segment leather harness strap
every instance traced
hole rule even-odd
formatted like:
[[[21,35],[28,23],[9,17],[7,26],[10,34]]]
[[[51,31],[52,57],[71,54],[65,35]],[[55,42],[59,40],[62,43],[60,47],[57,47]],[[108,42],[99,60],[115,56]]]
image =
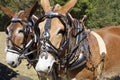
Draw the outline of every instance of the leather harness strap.
[[[100,51],[100,54],[104,53],[107,54],[106,46],[104,41],[101,36],[97,33],[93,31],[92,30],[90,34],[92,34],[96,39],[98,43]]]

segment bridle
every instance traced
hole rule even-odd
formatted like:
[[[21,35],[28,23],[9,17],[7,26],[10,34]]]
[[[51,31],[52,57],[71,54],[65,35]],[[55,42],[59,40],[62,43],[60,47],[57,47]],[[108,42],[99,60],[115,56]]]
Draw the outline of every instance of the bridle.
[[[36,50],[29,51],[29,49],[32,45],[32,43],[33,45],[35,40],[34,36],[34,32],[32,31],[32,27],[35,23],[33,19],[29,18],[27,19],[29,20],[23,20],[18,17],[14,17],[16,18],[12,18],[11,21],[9,21],[7,25],[6,26],[6,27],[10,25],[10,29],[8,33],[7,28],[5,29],[8,36],[6,40],[6,44],[7,46],[6,50],[7,52],[11,52],[19,55],[19,59],[27,58],[28,61],[30,61],[30,60],[27,56],[31,54],[32,53],[36,52]],[[12,39],[12,36],[15,26],[16,28],[15,23],[20,23],[22,25],[23,29],[19,31],[22,33],[23,33],[24,36],[23,43],[22,42],[23,46],[22,48],[16,45]],[[28,34],[30,34],[31,32],[31,40],[28,42],[27,43]],[[9,40],[11,42],[12,46],[8,45]]]
[[[87,38],[87,33],[86,33],[82,24],[83,23],[80,23],[76,18],[75,23],[75,25],[72,21],[69,15],[67,13],[65,17],[64,15],[57,13],[53,12],[50,12],[46,13],[43,17],[39,19],[35,25],[35,33],[38,39],[38,43],[43,47],[41,48],[40,49],[40,53],[41,55],[46,57],[47,59],[47,53],[50,52],[53,56],[54,54],[56,58],[57,56],[57,64],[60,65],[59,67],[61,68],[61,66],[65,68],[70,69],[68,70],[72,70],[74,69],[82,66],[86,63],[86,59],[89,55],[90,52],[89,49]],[[54,18],[58,18],[64,26],[65,30],[63,38],[63,40],[62,40],[60,45],[58,49],[54,46],[53,45],[50,40],[49,41],[50,35],[49,31],[51,28],[51,20]],[[44,27],[44,32],[43,32],[41,37],[40,35],[40,31],[38,27],[38,24],[45,20],[46,18],[46,23]],[[75,30],[74,41],[74,46],[70,44],[72,44],[72,37],[73,36],[72,33],[74,29]],[[64,57],[60,54],[63,52],[65,52],[65,56]],[[70,29],[70,31],[68,31],[68,29],[69,27]],[[78,54],[78,50],[80,51],[79,54]],[[78,55],[77,58],[76,59],[76,55]],[[70,24],[70,27],[69,26]]]
[[[38,36],[38,39],[39,43],[43,46],[42,50],[39,51],[43,52],[47,52],[45,51],[54,53],[54,56],[55,54],[58,58],[62,55],[60,55],[60,50],[61,52],[60,48],[58,49],[52,45],[52,44],[49,39],[50,37],[49,29],[50,31],[51,27],[51,24],[50,26],[51,22],[51,19],[54,18],[58,18],[65,27],[65,35],[66,35],[68,27],[67,21],[66,17],[60,14],[52,12],[48,12],[50,13],[45,14],[45,16],[44,16],[37,21],[35,25],[35,30],[34,28],[37,38]],[[44,27],[44,33],[43,31],[42,36],[39,35],[40,31],[38,28],[38,24],[43,21],[45,21],[43,20],[47,19],[46,22],[45,26]]]

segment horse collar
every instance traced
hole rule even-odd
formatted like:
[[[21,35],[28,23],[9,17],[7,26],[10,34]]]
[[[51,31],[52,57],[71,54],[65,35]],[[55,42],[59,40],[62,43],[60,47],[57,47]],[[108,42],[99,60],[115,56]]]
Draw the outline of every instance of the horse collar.
[[[88,43],[87,34],[84,29],[83,23],[79,23],[78,19],[77,21],[76,19],[76,25],[78,26],[75,27],[76,31],[75,29],[76,34],[75,32],[75,38],[74,47],[71,48],[70,50],[71,50],[68,54],[68,55],[67,59],[69,63],[67,63],[67,66],[69,70],[72,70],[82,66],[86,63],[86,59],[89,57],[90,53],[89,47]]]

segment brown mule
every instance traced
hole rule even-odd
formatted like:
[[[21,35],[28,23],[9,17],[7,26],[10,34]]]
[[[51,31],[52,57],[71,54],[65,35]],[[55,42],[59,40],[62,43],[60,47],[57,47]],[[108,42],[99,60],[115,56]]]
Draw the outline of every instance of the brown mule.
[[[38,1],[36,1],[34,5],[25,11],[22,10],[17,13],[15,13],[7,8],[6,8],[1,5],[0,4],[1,11],[2,9],[5,13],[6,14],[10,17],[12,17],[12,18],[8,23],[6,26],[5,30],[7,34],[6,43],[7,41],[6,46],[6,53],[7,51],[6,57],[6,61],[11,67],[15,68],[20,65],[22,59],[25,58],[27,59],[29,64],[31,64],[34,68],[36,63],[36,62],[35,58],[37,54],[36,53],[36,49],[37,49],[35,41],[34,32],[34,27],[35,23],[38,19],[34,14],[36,10],[38,5]]]
[[[40,50],[39,59],[37,63],[35,68],[38,72],[42,72],[48,74],[53,70],[53,67],[55,67],[56,73],[58,76],[60,80],[87,80],[85,79],[89,80],[100,79],[98,80],[110,78],[114,76],[119,75],[120,71],[120,62],[119,58],[120,54],[119,43],[120,45],[120,31],[120,27],[111,26],[100,29],[97,29],[93,31],[86,30],[84,25],[83,22],[79,22],[78,20],[73,18],[68,14],[72,7],[76,4],[77,0],[70,0],[67,4],[63,6],[59,9],[55,11],[52,11],[51,7],[47,2],[49,1],[47,0],[41,0],[41,4],[45,12],[45,16],[36,23],[36,29],[40,29],[40,34],[36,33],[37,37],[41,40],[39,41],[41,46]],[[48,5],[44,5],[47,3]]]
[[[32,47],[30,46],[33,45],[33,41],[30,42],[30,40],[32,40],[34,36],[34,25],[38,18],[34,15],[33,15],[36,10],[38,3],[37,1],[32,7],[25,11],[22,11],[22,10],[17,13],[15,13],[12,11],[6,8],[1,5],[0,4],[0,8],[9,16],[13,18],[8,22],[8,23],[5,28],[6,34],[7,32],[6,46],[6,50],[8,54],[6,54],[6,60],[8,64],[12,67],[17,67],[19,64],[20,56],[23,56],[21,55],[26,53],[25,52],[27,53],[28,49]],[[11,54],[13,54],[14,55],[9,56]],[[15,54],[16,58],[14,58],[14,56]],[[10,57],[13,57],[13,58],[10,59]],[[26,50],[25,49],[26,47]],[[11,60],[12,59],[14,60]]]

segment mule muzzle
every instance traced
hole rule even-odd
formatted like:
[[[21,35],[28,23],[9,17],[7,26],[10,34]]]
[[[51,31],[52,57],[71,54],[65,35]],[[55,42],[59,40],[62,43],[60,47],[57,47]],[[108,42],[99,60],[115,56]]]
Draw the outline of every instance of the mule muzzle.
[[[52,71],[52,67],[55,61],[55,59],[52,55],[48,53],[46,58],[46,54],[45,53],[41,53],[41,56],[40,54],[39,59],[37,63],[35,69],[37,70],[35,71],[46,73],[50,73],[48,72]]]

